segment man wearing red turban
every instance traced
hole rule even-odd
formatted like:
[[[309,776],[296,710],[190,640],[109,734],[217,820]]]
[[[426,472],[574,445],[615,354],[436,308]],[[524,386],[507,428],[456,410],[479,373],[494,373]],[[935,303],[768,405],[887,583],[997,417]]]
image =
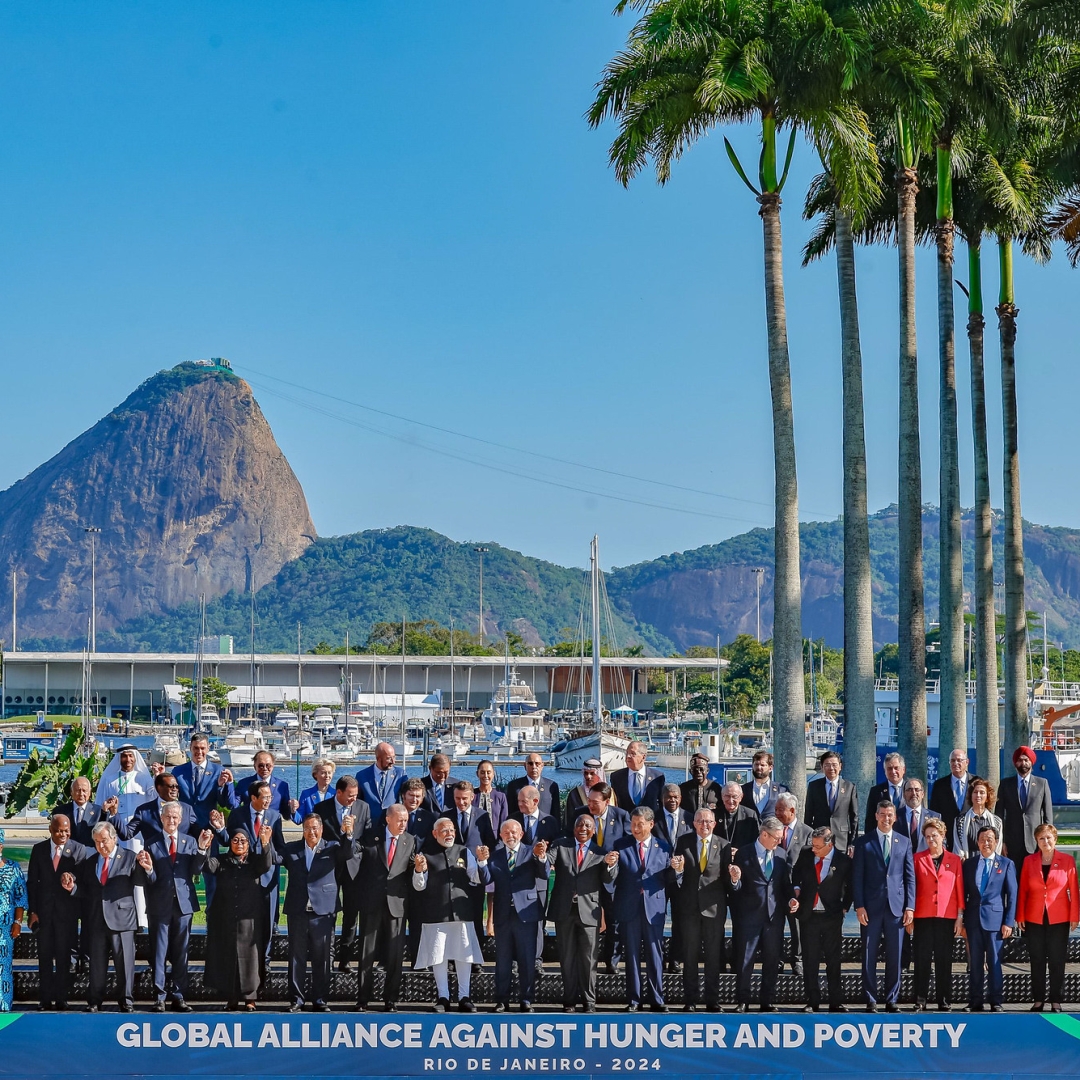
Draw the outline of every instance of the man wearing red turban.
[[[996,813],[1002,818],[1003,836],[1003,853],[1013,861],[1019,874],[1024,858],[1038,849],[1033,835],[1040,824],[1053,824],[1053,808],[1048,782],[1043,778],[1032,773],[1037,757],[1035,751],[1030,746],[1018,746],[1012,758],[1017,775],[1002,779],[997,796]]]

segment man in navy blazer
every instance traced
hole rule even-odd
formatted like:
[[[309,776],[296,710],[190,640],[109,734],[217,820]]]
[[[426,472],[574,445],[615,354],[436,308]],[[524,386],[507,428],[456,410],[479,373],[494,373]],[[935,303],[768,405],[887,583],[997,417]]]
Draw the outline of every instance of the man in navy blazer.
[[[311,812],[302,822],[303,839],[286,844],[282,853],[283,863],[288,873],[288,884],[284,906],[288,929],[290,1012],[300,1012],[305,1000],[304,990],[309,960],[311,966],[312,1000],[315,1011],[327,1012],[331,969],[331,946],[339,903],[338,866],[351,864],[350,871],[354,876],[362,857],[361,839],[351,840],[354,818],[346,816],[341,825],[346,838],[340,843],[323,839],[323,818]]]
[[[898,813],[894,828],[896,832],[908,838],[911,843],[913,854],[925,849],[927,845],[922,829],[927,819],[940,818],[940,814],[924,807],[924,788],[921,780],[913,777],[905,780],[903,790],[903,804]]]
[[[637,1012],[643,1002],[640,967],[643,953],[651,1008],[659,1012],[666,1011],[663,993],[663,937],[667,906],[667,888],[676,881],[674,872],[670,867],[671,849],[653,834],[654,814],[650,807],[640,804],[630,815],[630,836],[625,836],[613,847],[620,857],[614,889],[613,911],[626,964],[627,1012]]]
[[[645,805],[656,811],[660,808],[662,790],[666,781],[664,773],[646,766],[647,748],[643,742],[633,740],[625,751],[626,768],[611,772],[609,782],[615,794],[618,806],[628,811],[639,805]]]
[[[175,768],[172,774],[178,786],[178,800],[191,807],[200,830],[210,828],[210,811],[215,809],[232,810],[239,805],[231,771],[208,759],[209,742],[205,733],[197,732],[191,736],[189,747],[190,761]]]
[[[437,753],[430,758],[428,775],[421,778],[426,793],[424,803],[425,807],[439,817],[454,805],[453,791],[460,780],[450,776],[450,760],[445,754]]]
[[[410,778],[401,787],[401,802],[408,812],[407,831],[417,839],[417,848],[422,847],[438,818],[424,803],[427,790],[420,778]],[[378,829],[385,823],[385,813],[375,823]]]
[[[509,1003],[513,966],[517,962],[520,1010],[531,1013],[538,942],[537,927],[544,922],[549,866],[546,858],[547,844],[541,840],[530,846],[524,843],[521,822],[511,819],[502,824],[501,843],[491,854],[488,867],[494,887],[493,902],[496,954],[495,989],[496,1012],[505,1012]]]
[[[989,999],[991,1011],[1003,1012],[1003,977],[1001,961],[1002,942],[1011,936],[1016,922],[1017,886],[1015,867],[1011,859],[996,853],[999,837],[994,826],[983,826],[976,837],[981,856],[966,858],[963,868],[965,906],[963,917],[964,932],[969,946],[969,1011],[984,1011],[984,962],[989,976]]]
[[[686,812],[682,807],[682,790],[679,784],[667,783],[663,788],[661,809],[655,814],[654,834],[673,851],[682,836],[694,833],[694,814]],[[683,923],[679,907],[681,896],[679,887],[673,883],[668,890],[668,898],[671,905],[671,939],[669,945],[667,969],[672,972],[681,972],[683,962]]]
[[[557,782],[543,777],[544,760],[540,754],[534,751],[528,754],[525,760],[526,775],[510,781],[506,788],[507,804],[512,818],[514,809],[518,806],[517,795],[521,788],[528,785],[536,788],[539,793],[539,806],[542,814],[560,817],[560,790]]]
[[[119,815],[108,818],[121,840],[128,840],[140,835],[145,846],[163,834],[161,812],[165,805],[176,804],[181,810],[181,830],[196,838],[202,830],[198,825],[193,807],[178,800],[179,784],[170,772],[161,772],[154,778],[155,798],[138,806],[132,818],[125,822]]]
[[[59,804],[53,809],[53,815],[62,815],[68,818],[70,825],[70,839],[76,843],[89,847],[93,846],[92,830],[94,826],[101,822],[110,820],[110,815],[103,806],[91,801],[92,788],[89,779],[80,776],[73,780],[71,786],[71,799],[67,802]]]
[[[728,893],[733,925],[733,965],[737,974],[736,990],[737,1012],[749,1012],[754,956],[761,947],[761,983],[759,1006],[761,1011],[769,1011],[774,1004],[778,974],[782,959],[784,925],[794,895],[787,854],[782,845],[784,826],[776,817],[768,816],[761,822],[757,839],[738,848],[732,857],[728,871],[731,884]]]
[[[253,756],[255,774],[243,778],[236,783],[236,795],[241,803],[248,800],[251,786],[259,780],[267,781],[271,790],[270,808],[291,819],[299,806],[299,801],[292,797],[287,780],[283,777],[274,774],[276,759],[272,752],[262,749]]]
[[[200,909],[194,878],[201,873],[213,836],[209,828],[202,831],[198,840],[181,831],[182,810],[179,803],[167,803],[161,810],[162,834],[144,847],[153,861],[155,879],[145,892],[153,959],[152,969],[155,993],[155,1011],[164,1013],[166,1000],[166,963],[171,966],[173,990],[172,1009],[178,1012],[192,1012],[185,1000],[188,984],[188,955],[193,914]]]
[[[373,822],[378,820],[386,809],[398,802],[401,787],[407,778],[406,769],[396,764],[396,752],[393,746],[386,742],[379,742],[375,748],[374,754],[375,758],[374,762],[356,774],[360,797],[367,805]]]
[[[787,787],[773,779],[773,754],[764,750],[759,750],[753,756],[751,769],[753,779],[742,785],[743,791],[743,805],[754,808],[760,817],[775,815],[777,796],[788,791]]]
[[[539,789],[531,785],[525,785],[517,788],[517,806],[509,813],[509,819],[517,821],[522,826],[524,843],[529,847],[538,841],[552,842],[564,833],[558,817],[543,812]]]
[[[863,985],[867,1011],[876,1013],[878,997],[876,962],[880,941],[885,940],[885,992],[886,1012],[899,1012],[902,949],[906,928],[912,923],[915,905],[915,887],[912,851],[910,841],[895,831],[896,807],[888,793],[877,803],[876,827],[856,839],[852,874],[852,898],[861,927],[863,950]]]

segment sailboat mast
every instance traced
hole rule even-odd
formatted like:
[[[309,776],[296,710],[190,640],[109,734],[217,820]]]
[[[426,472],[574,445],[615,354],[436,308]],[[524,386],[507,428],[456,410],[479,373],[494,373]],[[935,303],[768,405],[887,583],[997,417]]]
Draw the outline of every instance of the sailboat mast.
[[[592,682],[591,705],[597,730],[602,730],[602,694],[600,664],[600,604],[598,536],[594,535],[591,544],[590,562],[591,566],[591,607],[592,629]]]
[[[401,686],[401,726],[402,752],[403,766],[406,758],[405,688],[406,626],[406,617],[403,613],[402,623]]]

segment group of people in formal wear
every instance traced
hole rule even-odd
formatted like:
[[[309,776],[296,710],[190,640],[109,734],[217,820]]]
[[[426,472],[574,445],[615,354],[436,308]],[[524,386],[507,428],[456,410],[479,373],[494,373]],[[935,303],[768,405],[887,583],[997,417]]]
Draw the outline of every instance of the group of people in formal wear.
[[[994,786],[969,772],[966,753],[956,750],[928,795],[897,753],[885,757],[885,781],[871,790],[861,820],[859,794],[833,751],[824,755],[803,805],[773,777],[771,754],[758,752],[746,784],[714,782],[704,755],[692,757],[689,780],[674,784],[647,764],[644,743],[630,743],[623,767],[606,776],[600,760],[585,761],[581,781],[563,797],[537,752],[527,755],[524,774],[499,792],[492,762],[481,762],[475,781],[453,778],[447,757],[434,754],[423,777],[408,777],[388,743],[378,745],[371,766],[334,780],[335,763],[319,759],[312,768],[313,785],[294,798],[268,751],[256,754],[254,775],[239,780],[209,757],[205,735],[191,737],[190,761],[170,771],[146,764],[132,745],[118,750],[92,797],[90,781],[79,777],[49,820],[49,838],[32,848],[26,879],[0,855],[0,1009],[11,1005],[10,943],[25,915],[37,937],[41,1008],[66,1010],[72,994],[72,957],[81,958],[89,973],[88,1012],[102,1008],[111,959],[120,1011],[134,1010],[135,932],[145,926],[152,944],[153,1010],[187,1012],[188,956],[201,874],[207,906],[204,982],[234,1009],[253,1010],[266,982],[271,943],[283,912],[287,924],[289,1008],[327,1011],[339,915],[338,970],[358,965],[356,1010],[371,1006],[380,966],[382,1008],[397,1010],[405,963],[434,975],[437,1010],[475,1011],[470,992],[485,937],[495,937],[495,1012],[532,1010],[548,922],[554,925],[566,1012],[596,1010],[598,970],[625,971],[625,1009],[666,1011],[663,972],[681,973],[683,1009],[720,1010],[720,974],[728,968],[726,925],[729,916],[737,1011],[772,1009],[785,957],[804,982],[806,1010],[846,1011],[840,987],[844,917],[853,907],[862,933],[865,1008],[898,1011],[902,967],[913,961],[916,1009],[950,1009],[954,938],[967,939],[970,1010],[1002,1009],[1001,944],[1019,929],[1028,941],[1035,1009],[1061,1010],[1068,936],[1080,920],[1076,869],[1071,857],[1057,850],[1048,784],[1032,773],[1036,752],[1020,746],[1013,758],[1017,774]],[[286,841],[284,820],[301,825],[302,837]]]

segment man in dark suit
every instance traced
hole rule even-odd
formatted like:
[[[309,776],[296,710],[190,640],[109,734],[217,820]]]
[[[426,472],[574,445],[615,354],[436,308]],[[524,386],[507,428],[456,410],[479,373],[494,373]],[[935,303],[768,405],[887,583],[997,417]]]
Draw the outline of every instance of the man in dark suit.
[[[385,1011],[396,1012],[401,983],[405,941],[405,919],[411,879],[412,857],[417,849],[416,838],[406,830],[409,814],[403,805],[395,804],[384,810],[385,824],[366,837],[361,837],[362,849],[360,864],[364,872],[356,877],[364,884],[359,894],[360,958],[358,968],[357,1010],[365,1010],[372,994],[372,969],[377,958],[382,961],[384,976],[383,998]]]
[[[835,846],[850,857],[854,855],[854,841],[858,834],[859,818],[859,799],[856,785],[842,776],[842,758],[834,751],[827,751],[821,758],[820,766],[823,776],[809,783],[807,787],[804,822],[814,829],[828,826],[833,835]]]
[[[273,791],[269,782],[258,780],[250,784],[245,801],[229,815],[227,825],[219,810],[211,813],[211,827],[217,830],[219,844],[227,845],[231,834],[238,829],[244,831],[248,838],[250,852],[255,855],[262,855],[261,830],[264,826],[272,829],[272,867],[260,878],[267,899],[267,917],[259,922],[263,937],[261,954],[265,964],[269,963],[273,936],[276,931],[279,915],[279,870],[285,845],[281,814],[270,807]]]
[[[673,932],[678,918],[683,950],[684,1011],[695,1011],[700,998],[699,977],[701,952],[704,947],[704,972],[706,1008],[710,1013],[719,1011],[719,977],[724,965],[724,942],[731,847],[724,839],[715,836],[715,814],[707,808],[695,812],[692,832],[681,835],[677,841],[672,862],[679,894],[678,906],[672,909]]]
[[[537,955],[538,929],[544,922],[549,868],[546,858],[548,843],[539,839],[529,846],[524,843],[521,822],[511,819],[503,823],[500,844],[491,854],[488,866],[494,888],[493,896],[496,955],[495,986],[495,1012],[505,1012],[509,1003],[513,966],[517,962],[519,1002],[521,1012],[531,1012]]]
[[[550,842],[558,838],[563,832],[558,818],[553,815],[543,813],[539,790],[531,785],[523,785],[517,789],[517,806],[509,813],[509,819],[518,821],[522,826],[523,835],[522,842],[529,848],[538,841]]]
[[[259,781],[264,781],[269,784],[271,792],[269,808],[291,820],[299,806],[298,799],[292,798],[287,779],[274,773],[276,761],[275,755],[271,751],[263,750],[258,752],[253,756],[254,775],[244,777],[236,783],[236,794],[241,804],[249,800],[252,786]]]
[[[118,1004],[122,1013],[134,1012],[133,996],[135,951],[134,940],[138,924],[134,893],[135,886],[144,886],[154,881],[153,861],[146,849],[136,854],[118,846],[116,830],[112,824],[103,821],[93,829],[97,858],[90,854],[80,864],[75,875],[62,875],[61,885],[74,894],[84,892],[87,896],[85,912],[90,961],[90,981],[87,1012],[98,1012],[105,995],[110,950],[114,959]]]
[[[667,1011],[663,993],[663,940],[667,906],[667,886],[674,883],[675,875],[670,867],[671,849],[653,835],[654,815],[651,807],[643,804],[635,807],[630,816],[630,835],[617,842],[615,849],[619,856],[619,869],[615,884],[613,911],[626,964],[627,1011],[638,1011],[642,1003],[641,962],[644,958],[649,1001],[652,1011]]]
[[[78,844],[93,847],[92,829],[98,823],[110,820],[110,814],[103,806],[91,801],[91,785],[89,779],[80,776],[72,780],[70,801],[56,805],[52,815],[61,815],[67,818],[70,824],[70,839]]]
[[[939,814],[923,806],[924,790],[922,782],[915,777],[905,779],[903,789],[903,803],[894,826],[896,832],[905,837],[911,842],[913,854],[925,849],[927,845],[923,829],[926,819],[939,818]]]
[[[722,806],[722,785],[709,778],[709,759],[703,754],[693,754],[690,763],[691,778],[680,785],[682,796],[682,808],[691,818],[697,809],[706,808],[711,809],[718,815]]]
[[[510,781],[505,791],[511,818],[518,803],[517,796],[521,788],[527,785],[536,788],[539,794],[539,807],[541,814],[560,817],[560,808],[559,786],[557,782],[543,777],[544,762],[542,756],[535,751],[529,753],[525,760],[526,775]]]
[[[997,792],[996,812],[1002,821],[1003,853],[1014,862],[1018,881],[1024,858],[1037,850],[1033,831],[1041,824],[1053,824],[1053,806],[1048,783],[1045,779],[1031,775],[1036,759],[1035,751],[1028,746],[1021,746],[1012,754],[1016,775],[1002,779]]]
[[[437,816],[424,805],[427,790],[420,778],[410,778],[401,787],[401,800],[408,813],[407,830],[417,841],[416,846],[418,850],[430,834]],[[384,824],[386,819],[382,819],[378,824]]]
[[[801,922],[801,940],[803,955],[804,986],[807,1002],[804,1011],[817,1012],[821,1003],[819,971],[821,961],[825,961],[830,1013],[847,1011],[842,1001],[842,941],[844,916],[851,904],[851,878],[852,860],[834,846],[832,832],[827,825],[813,830],[809,848],[804,848],[793,867],[793,891],[798,904],[797,915]]]
[[[884,755],[883,764],[886,780],[870,789],[867,805],[864,831],[868,833],[873,832],[876,826],[877,807],[882,800],[888,800],[892,802],[899,817],[904,805],[903,789],[906,772],[906,761],[897,751]]]
[[[784,829],[777,817],[767,817],[761,822],[757,839],[739,847],[732,857],[729,869],[730,887],[728,891],[733,923],[733,963],[737,976],[736,988],[737,1012],[749,1012],[751,997],[751,982],[756,952],[761,949],[761,968],[760,1011],[769,1011],[773,1006],[782,954],[784,924],[793,896],[786,853],[780,845]]]
[[[630,817],[626,811],[611,804],[612,790],[606,783],[598,783],[590,790],[587,805],[580,810],[578,816],[592,816],[594,823],[593,842],[605,853],[613,850],[617,842],[630,833]],[[600,961],[605,964],[609,973],[614,973],[621,958],[621,952],[616,922],[613,913],[614,886],[610,885],[603,890],[601,898],[607,932],[600,947]]]
[[[885,941],[885,990],[886,1012],[899,1012],[902,946],[906,928],[912,923],[915,905],[914,865],[910,842],[895,831],[896,808],[887,794],[878,804],[875,827],[856,841],[852,878],[852,898],[861,927],[863,950],[863,985],[867,1011],[876,1012],[878,999],[876,964],[880,941]]]
[[[946,826],[946,839],[948,849],[953,851],[955,822],[963,812],[968,786],[972,778],[968,770],[969,758],[966,750],[957,748],[950,753],[949,760],[950,772],[934,781],[930,791],[929,808],[942,818]]]
[[[161,772],[154,779],[156,798],[140,805],[130,820],[125,822],[121,816],[113,817],[109,819],[117,831],[119,839],[126,841],[139,836],[145,846],[162,835],[161,812],[164,806],[175,803],[181,810],[181,830],[196,838],[202,830],[197,822],[194,809],[189,805],[179,801],[179,784],[170,772]]]
[[[969,950],[969,1011],[984,1011],[984,963],[987,971],[989,984],[988,995],[992,1012],[1003,1012],[1003,976],[1001,962],[1002,942],[1012,936],[1016,921],[1017,899],[1017,876],[1012,860],[995,854],[999,838],[994,826],[983,826],[977,835],[980,857],[969,857],[964,861],[963,874],[965,905],[962,915],[964,935],[967,939]]]
[[[373,822],[378,820],[388,807],[399,802],[401,787],[407,779],[405,768],[396,765],[396,752],[393,746],[386,742],[381,742],[376,745],[374,752],[374,762],[356,774],[360,797],[367,805]]]
[[[182,810],[179,803],[167,803],[161,810],[162,835],[151,840],[144,849],[153,860],[154,882],[146,890],[146,901],[153,956],[153,975],[155,994],[155,1011],[164,1013],[166,1001],[166,965],[171,966],[172,986],[172,1009],[178,1012],[192,1012],[185,1000],[188,984],[188,955],[193,914],[200,909],[194,878],[201,874],[214,834],[209,828],[202,831],[198,840],[181,831]]]
[[[742,804],[742,786],[733,781],[724,785],[722,791],[722,806],[715,812],[717,827],[715,832],[737,849],[756,840],[760,831],[760,820],[755,810]]]
[[[793,868],[802,852],[809,845],[812,832],[809,826],[798,820],[798,798],[790,792],[785,790],[776,798],[775,815],[784,828],[781,846],[786,853],[789,867]],[[796,913],[789,912],[787,918],[790,940],[789,961],[794,975],[801,977],[803,972],[801,940],[801,925]]]
[[[347,815],[341,822],[345,839],[341,843],[323,839],[323,818],[311,812],[302,822],[303,839],[286,844],[282,853],[283,863],[289,875],[284,907],[288,931],[290,1012],[300,1012],[305,1000],[304,989],[308,966],[310,960],[312,1001],[315,1011],[327,1012],[331,969],[331,946],[339,903],[338,865],[353,863],[352,874],[358,869],[362,855],[358,837],[355,846],[351,836],[355,819]]]
[[[200,830],[210,828],[210,812],[215,809],[229,811],[239,806],[240,800],[236,793],[232,771],[208,759],[209,739],[204,733],[196,732],[191,737],[189,747],[190,761],[175,768],[171,773],[177,784],[179,801],[191,807]]]
[[[754,754],[751,767],[753,779],[742,785],[743,791],[743,805],[754,808],[760,818],[775,814],[777,796],[789,788],[773,779],[773,755],[767,751],[759,750]]]
[[[549,847],[547,857],[555,877],[547,914],[555,923],[563,988],[564,1012],[572,1012],[577,1005],[585,1012],[594,1012],[596,1004],[597,937],[602,917],[601,902],[618,873],[619,855],[613,851],[604,852],[594,841],[595,819],[585,812],[575,819],[572,837],[562,838]]]
[[[628,811],[640,805],[648,806],[655,811],[659,810],[662,790],[666,782],[664,774],[658,770],[646,766],[647,748],[643,742],[633,740],[625,751],[626,767],[612,772],[609,779],[619,807]]]
[[[367,803],[359,798],[359,784],[353,775],[343,775],[336,781],[334,797],[316,804],[312,812],[321,818],[323,825],[322,835],[326,840],[340,843],[364,836],[371,828],[370,810]],[[349,866],[343,863],[338,870],[342,899],[342,923],[341,936],[338,946],[338,970],[347,972],[350,958],[354,955],[360,904],[360,895],[366,885],[359,875],[351,876]],[[343,824],[346,818],[353,818],[351,832],[347,837]],[[359,864],[352,864],[355,871]]]
[[[49,824],[50,838],[34,845],[30,853],[26,882],[28,901],[28,925],[36,934],[39,975],[39,1008],[67,1010],[71,987],[70,971],[71,953],[77,938],[80,903],[60,884],[64,874],[74,875],[78,866],[88,856],[84,846],[70,840],[70,823],[66,814],[54,813]]]
[[[680,837],[694,833],[693,815],[685,813],[681,808],[682,794],[679,784],[666,783],[661,798],[661,809],[655,816],[654,834],[674,852]],[[682,921],[678,916],[678,905],[680,901],[680,890],[674,881],[668,885],[668,897],[671,913],[671,933],[666,970],[673,972],[682,972]]]
[[[424,806],[438,818],[453,807],[453,791],[459,781],[450,776],[450,760],[445,754],[434,754],[430,760],[428,774],[422,779],[425,789]]]

